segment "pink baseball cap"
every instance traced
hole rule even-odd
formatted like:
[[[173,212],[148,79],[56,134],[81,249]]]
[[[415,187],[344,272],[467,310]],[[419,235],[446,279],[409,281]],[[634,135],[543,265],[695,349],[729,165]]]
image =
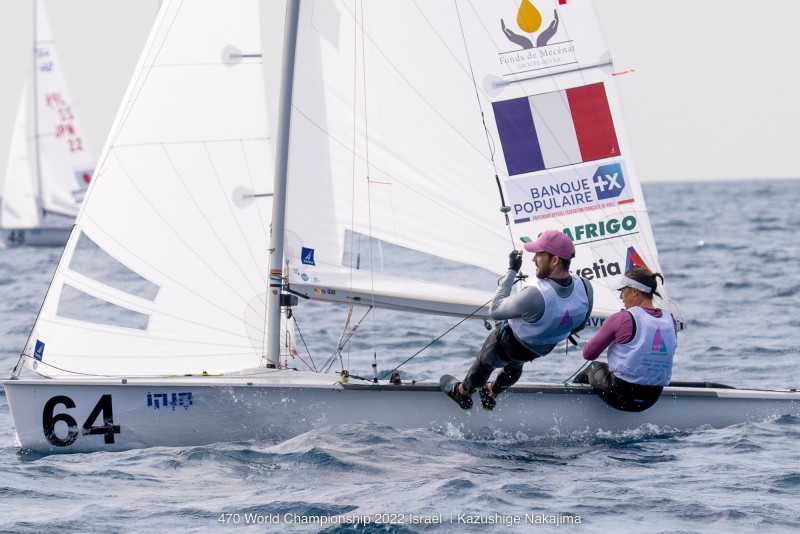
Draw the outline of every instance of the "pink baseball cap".
[[[575,255],[575,249],[571,240],[567,235],[560,231],[554,230],[547,230],[540,234],[536,241],[523,243],[526,251],[533,252],[546,252],[564,259],[572,259]]]

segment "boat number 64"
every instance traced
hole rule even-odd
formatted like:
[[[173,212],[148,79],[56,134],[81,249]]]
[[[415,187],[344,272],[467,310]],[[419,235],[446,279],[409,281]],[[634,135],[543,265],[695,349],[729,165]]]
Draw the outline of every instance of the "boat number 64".
[[[59,395],[49,399],[44,407],[42,415],[42,426],[45,437],[52,445],[62,447],[71,445],[77,440],[79,433],[78,422],[68,413],[54,413],[57,406],[62,405],[67,409],[72,409],[76,407],[75,403],[70,397]],[[80,430],[81,435],[103,435],[105,439],[105,444],[114,444],[114,434],[120,434],[120,426],[113,424],[112,398],[110,394],[104,394],[100,399],[85,421]],[[59,421],[66,424],[68,428],[67,434],[64,438],[56,434],[56,425]],[[102,413],[102,425],[95,426],[96,422]]]

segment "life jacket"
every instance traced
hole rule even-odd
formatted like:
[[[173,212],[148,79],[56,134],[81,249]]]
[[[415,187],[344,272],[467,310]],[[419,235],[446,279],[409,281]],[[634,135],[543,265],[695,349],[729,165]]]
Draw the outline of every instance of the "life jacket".
[[[662,310],[662,318],[654,317],[637,305],[626,310],[631,314],[636,327],[635,335],[628,343],[622,344],[612,343],[607,352],[609,367],[614,375],[630,383],[643,385],[662,386],[668,385],[671,379],[674,354],[677,346],[677,339],[672,316],[667,310]]]
[[[546,345],[554,345],[566,339],[570,333],[584,322],[589,311],[589,299],[587,291],[581,278],[571,273],[573,291],[568,297],[560,297],[553,286],[545,279],[536,279],[537,286],[544,299],[545,307],[543,314],[536,322],[529,322],[521,318],[511,318],[508,322],[516,338],[526,346],[531,347]]]

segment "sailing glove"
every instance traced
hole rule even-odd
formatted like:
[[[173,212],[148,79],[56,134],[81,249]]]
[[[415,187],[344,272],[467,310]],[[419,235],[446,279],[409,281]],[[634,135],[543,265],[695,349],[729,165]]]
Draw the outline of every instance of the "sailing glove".
[[[510,269],[518,273],[522,265],[522,255],[519,251],[515,250],[509,254],[509,269]]]

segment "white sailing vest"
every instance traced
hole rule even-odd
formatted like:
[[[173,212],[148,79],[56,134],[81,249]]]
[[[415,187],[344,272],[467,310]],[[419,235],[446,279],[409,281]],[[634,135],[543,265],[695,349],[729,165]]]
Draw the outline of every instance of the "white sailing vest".
[[[573,290],[570,296],[565,298],[560,297],[550,283],[543,279],[536,278],[537,286],[545,301],[545,309],[542,316],[536,322],[532,323],[520,318],[513,318],[508,320],[513,332],[519,341],[528,346],[554,345],[566,339],[575,328],[585,321],[589,308],[589,301],[587,291],[581,278],[571,273]]]
[[[628,382],[642,385],[667,386],[671,379],[674,354],[677,346],[677,339],[671,314],[666,310],[662,310],[662,318],[653,317],[640,307],[635,306],[628,309],[636,325],[636,332],[632,340],[625,344],[612,343],[607,352],[609,367],[614,375]]]

